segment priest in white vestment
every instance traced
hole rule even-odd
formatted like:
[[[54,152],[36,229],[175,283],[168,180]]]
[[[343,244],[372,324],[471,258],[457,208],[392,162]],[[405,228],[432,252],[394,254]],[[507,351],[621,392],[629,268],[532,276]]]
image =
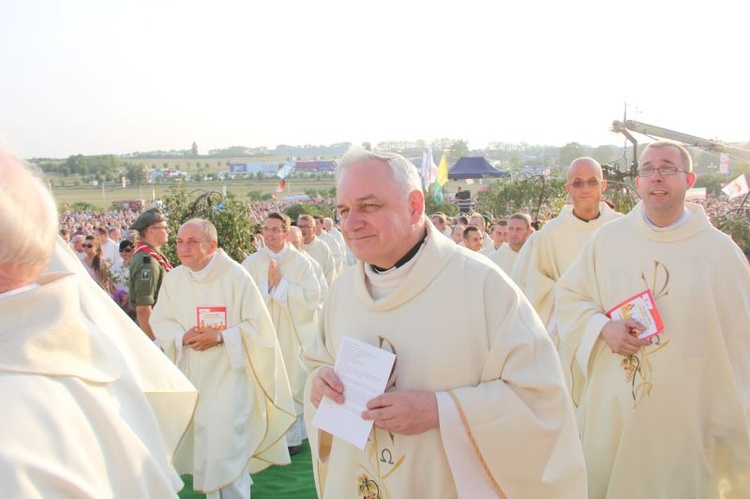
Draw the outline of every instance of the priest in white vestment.
[[[319,263],[323,270],[329,288],[337,276],[336,264],[331,251],[327,244],[321,241],[315,234],[316,228],[316,221],[311,215],[305,214],[298,216],[297,225],[302,232],[303,241],[302,248],[313,258]]]
[[[185,377],[174,368],[100,287],[92,281],[68,245],[59,238],[53,259],[58,220],[54,202],[46,187],[29,173],[20,160],[0,151],[0,224],[7,239],[0,250],[0,387],[5,400],[0,415],[0,480],[4,497],[81,497],[156,498],[175,497],[183,484],[171,466],[171,456],[192,415],[198,394]]]
[[[302,232],[297,226],[290,226],[288,237],[288,242],[304,256],[306,257],[311,264],[315,275],[321,290],[321,300],[319,310],[322,306],[328,293],[329,288],[322,268],[319,263],[306,252],[302,247]]]
[[[178,234],[177,249],[182,265],[166,275],[151,320],[152,327],[167,356],[175,362],[199,390],[200,397],[193,422],[176,451],[175,466],[180,472],[193,475],[194,489],[207,493],[208,498],[250,497],[250,475],[273,464],[286,464],[290,462],[284,435],[294,422],[295,413],[284,365],[273,325],[259,290],[244,268],[218,249],[216,229],[208,220],[194,219],[183,224]]]
[[[637,186],[642,201],[625,217],[603,225],[589,240],[579,257],[557,283],[556,314],[560,337],[560,352],[564,368],[573,371],[572,393],[578,405],[578,420],[589,476],[589,497],[610,499],[735,498],[750,496],[750,267],[744,255],[728,236],[713,228],[701,206],[684,202],[685,192],[696,182],[689,154],[683,147],[667,141],[648,145],[641,156]],[[637,338],[659,313],[649,334],[660,331],[651,337]],[[623,319],[606,315],[618,308]]]
[[[516,286],[485,258],[457,245],[440,235],[424,214],[424,198],[415,167],[400,155],[354,149],[340,159],[338,169],[338,205],[344,236],[361,263],[340,276],[333,285],[325,305],[320,335],[305,355],[311,372],[307,385],[305,414],[313,452],[319,498],[330,499],[361,497],[403,498],[586,497],[586,483],[584,465],[573,414],[554,347],[540,320]],[[393,352],[397,358],[385,393],[368,401],[362,417],[375,423],[363,452],[339,438],[310,426],[323,395],[341,404],[348,392],[332,369],[345,335]],[[443,313],[446,307],[459,307],[461,314]]]
[[[298,448],[306,436],[303,417],[303,395],[307,374],[301,356],[304,345],[315,336],[318,324],[318,314],[322,300],[321,288],[309,259],[286,242],[290,226],[289,217],[284,214],[272,212],[265,219],[263,228],[266,245],[246,258],[242,264],[258,286],[264,298],[277,333],[295,404],[297,422],[287,435],[287,444],[292,449]]]
[[[507,243],[500,246],[498,250],[487,256],[510,277],[511,275],[519,253],[533,232],[531,225],[531,220],[528,215],[520,213],[515,213],[508,219],[507,228]]]
[[[592,158],[582,157],[575,160],[568,166],[566,189],[574,204],[563,206],[558,216],[544,225],[541,230],[535,233],[533,239],[523,246],[514,265],[511,276],[522,290],[545,324],[556,345],[557,343],[557,329],[553,319],[555,284],[579,254],[587,240],[603,224],[622,216],[601,200],[608,183],[603,177],[601,165]]]

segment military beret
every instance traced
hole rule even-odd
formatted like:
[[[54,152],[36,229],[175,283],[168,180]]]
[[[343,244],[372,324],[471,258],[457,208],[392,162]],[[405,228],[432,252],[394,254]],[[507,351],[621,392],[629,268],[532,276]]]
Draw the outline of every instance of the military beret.
[[[151,208],[141,213],[141,214],[129,228],[130,230],[134,230],[141,231],[158,222],[166,221],[166,218],[162,212],[157,208]]]

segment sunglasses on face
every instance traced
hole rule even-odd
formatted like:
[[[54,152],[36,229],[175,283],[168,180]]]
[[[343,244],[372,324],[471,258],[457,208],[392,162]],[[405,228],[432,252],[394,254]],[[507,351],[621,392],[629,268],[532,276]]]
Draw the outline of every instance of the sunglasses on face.
[[[600,180],[595,178],[591,178],[585,181],[580,179],[573,180],[575,181],[570,182],[571,187],[578,189],[583,188],[586,184],[590,187],[595,187],[600,184]]]
[[[87,248],[93,248],[94,246],[93,244],[89,243],[86,243],[82,244],[82,247]]]
[[[132,252],[132,248],[127,248],[119,251],[121,252],[119,253],[130,253]]]

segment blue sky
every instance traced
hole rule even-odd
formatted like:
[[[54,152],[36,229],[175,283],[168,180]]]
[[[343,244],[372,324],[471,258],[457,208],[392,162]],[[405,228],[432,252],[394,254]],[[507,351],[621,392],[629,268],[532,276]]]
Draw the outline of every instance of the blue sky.
[[[0,5],[0,134],[23,157],[66,157],[72,154],[96,154],[189,148],[195,140],[202,151],[235,145],[272,147],[279,143],[295,144],[451,138],[468,140],[473,148],[493,141],[562,145],[572,140],[593,145],[622,143],[622,137],[608,131],[612,120],[621,119],[627,101],[629,118],[699,136],[733,142],[750,140],[747,120],[750,108],[744,76],[747,57],[745,34],[750,6],[721,0],[689,7],[683,2],[620,2],[577,0],[566,2],[499,2],[347,1],[289,2],[138,0],[4,0]]]

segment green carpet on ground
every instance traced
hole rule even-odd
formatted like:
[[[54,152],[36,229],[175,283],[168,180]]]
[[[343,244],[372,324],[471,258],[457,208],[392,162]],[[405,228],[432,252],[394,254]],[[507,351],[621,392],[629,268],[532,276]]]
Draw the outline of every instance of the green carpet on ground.
[[[292,457],[292,463],[287,466],[273,466],[259,473],[252,476],[253,482],[251,493],[252,499],[317,499],[312,471],[311,454],[307,440],[304,440],[301,452]],[[206,495],[192,490],[192,476],[182,476],[185,486],[179,495],[180,499],[202,499]]]

